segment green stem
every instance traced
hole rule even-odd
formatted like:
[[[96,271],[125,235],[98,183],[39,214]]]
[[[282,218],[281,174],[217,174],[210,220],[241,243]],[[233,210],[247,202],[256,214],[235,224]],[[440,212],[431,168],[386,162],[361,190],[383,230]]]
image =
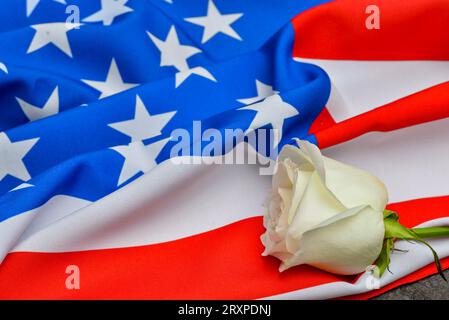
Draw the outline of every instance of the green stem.
[[[421,238],[430,238],[445,237],[449,237],[449,227],[443,227],[437,227],[417,228],[412,228],[411,230],[415,233]]]

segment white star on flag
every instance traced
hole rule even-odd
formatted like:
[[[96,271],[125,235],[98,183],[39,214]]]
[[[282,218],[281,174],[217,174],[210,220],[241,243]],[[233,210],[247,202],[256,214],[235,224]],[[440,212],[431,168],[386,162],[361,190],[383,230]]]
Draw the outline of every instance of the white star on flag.
[[[291,105],[283,101],[280,95],[274,94],[264,99],[263,101],[240,108],[237,110],[251,110],[257,112],[251,123],[246,131],[246,133],[264,126],[271,124],[272,128],[279,131],[278,141],[274,144],[277,145],[282,137],[282,132],[283,126],[285,119],[290,118],[299,114],[298,110]]]
[[[134,83],[125,83],[122,78],[118,69],[115,59],[112,59],[110,67],[105,81],[100,81],[86,80],[82,79],[82,81],[95,89],[101,92],[99,99],[102,99],[110,96],[130,89],[135,87],[139,85]]]
[[[202,42],[203,44],[208,41],[218,33],[222,33],[238,40],[243,40],[240,36],[231,26],[232,22],[233,23],[243,16],[243,13],[225,14],[220,13],[212,0],[209,0],[207,12],[207,16],[185,18],[185,20],[189,22],[204,27],[202,38]]]
[[[134,11],[133,9],[125,5],[129,0],[101,0],[101,9],[93,14],[83,19],[83,22],[97,22],[102,21],[104,26],[110,26],[113,22],[115,18],[126,13]]]
[[[40,2],[42,0],[25,0],[27,1],[26,3],[27,17],[29,17],[33,12],[37,6]],[[63,4],[67,4],[65,0],[52,0],[54,1]]]
[[[161,57],[160,66],[173,66],[179,71],[176,75],[176,82],[175,86],[179,87],[190,75],[195,74],[215,82],[217,81],[209,71],[202,67],[197,67],[190,69],[187,60],[190,57],[201,52],[201,50],[195,47],[180,44],[178,36],[175,27],[172,25],[164,42],[149,32],[147,33],[151,40],[161,53]]]
[[[179,71],[183,71],[189,69],[187,59],[192,56],[201,52],[201,50],[195,47],[186,45],[181,45],[175,28],[172,25],[164,42],[149,32],[147,33],[151,40],[161,53],[160,66],[173,66]]]
[[[23,159],[30,150],[37,142],[39,138],[30,139],[16,142],[11,142],[7,135],[3,131],[0,135],[0,182],[8,174],[17,178],[23,181],[28,181],[31,177],[24,163],[23,164]]]
[[[23,111],[30,121],[33,121],[57,114],[59,111],[59,100],[58,87],[56,87],[48,99],[44,106],[40,108],[29,103],[21,99],[16,97],[16,99],[21,107]]]
[[[202,67],[196,67],[194,68],[179,72],[175,75],[175,86],[176,88],[180,86],[187,78],[193,74],[197,75],[210,80],[214,82],[218,82],[217,81],[213,75],[206,69]]]
[[[141,141],[161,135],[163,129],[176,113],[176,111],[153,115],[150,114],[139,96],[136,96],[136,102],[135,115],[133,119],[109,124],[110,127],[130,137],[132,141]]]
[[[258,80],[256,80],[256,84],[257,96],[251,98],[239,99],[237,101],[243,104],[248,105],[262,100],[269,96],[279,92],[273,90],[272,86],[265,84],[262,82]]]
[[[31,26],[36,32],[27,51],[28,55],[29,54],[42,48],[48,45],[48,44],[52,44],[62,51],[70,57],[73,57],[67,35],[67,32],[80,27],[82,25],[78,23],[47,23],[45,24],[33,25]]]
[[[161,151],[170,139],[169,137],[146,146],[140,141],[133,142],[127,145],[112,147],[111,149],[117,152],[125,158],[118,181],[117,186],[122,184],[141,172],[145,173],[157,166],[156,158],[157,158]]]
[[[5,64],[0,62],[0,70],[7,74],[8,74],[8,69]]]
[[[20,190],[27,189],[33,187],[34,187],[34,185],[27,183],[23,183],[14,188],[9,191],[10,192],[12,192]]]

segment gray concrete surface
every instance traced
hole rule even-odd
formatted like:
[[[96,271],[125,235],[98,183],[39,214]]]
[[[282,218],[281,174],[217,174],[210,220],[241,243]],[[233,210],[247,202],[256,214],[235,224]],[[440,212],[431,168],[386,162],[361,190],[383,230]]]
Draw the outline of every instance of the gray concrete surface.
[[[379,296],[374,299],[379,300],[449,300],[449,284],[442,279],[440,275],[435,275],[430,277],[423,279],[415,283],[410,284],[399,287],[391,291]],[[449,281],[449,270],[445,270],[444,274]]]

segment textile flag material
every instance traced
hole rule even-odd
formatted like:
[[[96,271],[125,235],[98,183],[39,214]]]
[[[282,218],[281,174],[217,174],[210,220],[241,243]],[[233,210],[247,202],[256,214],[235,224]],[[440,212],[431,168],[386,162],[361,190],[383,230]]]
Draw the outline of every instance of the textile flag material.
[[[0,299],[258,299],[267,298],[320,299],[347,297],[365,299],[436,272],[431,253],[423,246],[402,241],[397,247],[409,251],[392,253],[391,273],[385,273],[377,287],[367,285],[367,275],[337,276],[303,265],[279,274],[276,259],[262,256],[263,206],[271,184],[271,176],[260,175],[258,166],[249,164],[233,165],[208,164],[200,161],[208,142],[189,141],[188,165],[173,161],[174,131],[182,129],[194,138],[198,129],[237,130],[276,129],[281,132],[280,148],[297,137],[319,145],[324,154],[372,172],[386,183],[390,194],[390,208],[398,212],[405,226],[449,224],[449,24],[449,3],[445,0],[376,1],[380,16],[379,29],[366,27],[371,1],[210,0],[2,0],[0,20]],[[69,290],[66,284],[68,266],[76,266],[80,272],[80,289]],[[449,257],[449,239],[429,241],[442,258]],[[234,140],[212,153],[209,158],[220,158],[235,148]],[[449,259],[442,259],[443,268],[449,267]]]

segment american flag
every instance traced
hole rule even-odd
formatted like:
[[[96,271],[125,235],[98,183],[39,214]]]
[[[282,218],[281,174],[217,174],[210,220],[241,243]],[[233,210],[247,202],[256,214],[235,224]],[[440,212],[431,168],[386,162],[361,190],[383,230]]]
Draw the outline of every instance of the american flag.
[[[386,273],[375,287],[367,285],[366,276],[338,276],[304,265],[279,274],[276,259],[262,256],[263,206],[272,178],[260,174],[256,165],[180,164],[173,161],[174,133],[179,128],[194,136],[195,122],[200,122],[202,131],[274,129],[281,131],[280,147],[298,137],[319,145],[324,154],[372,172],[385,182],[390,192],[390,208],[398,212],[406,226],[447,224],[449,219],[449,2],[445,0],[422,1],[312,0],[1,0],[0,16],[0,299],[324,299],[342,297],[365,299],[436,272],[431,253],[421,246],[401,241],[398,247],[409,251],[392,254],[391,273]],[[429,241],[442,258],[449,255],[449,240]],[[199,149],[192,147],[186,157],[198,158],[206,146],[200,143]],[[78,272],[78,283],[70,288],[72,271]],[[222,153],[231,152],[235,144],[225,144]],[[379,22],[369,25],[378,8]],[[449,267],[449,259],[442,259],[443,268]]]

